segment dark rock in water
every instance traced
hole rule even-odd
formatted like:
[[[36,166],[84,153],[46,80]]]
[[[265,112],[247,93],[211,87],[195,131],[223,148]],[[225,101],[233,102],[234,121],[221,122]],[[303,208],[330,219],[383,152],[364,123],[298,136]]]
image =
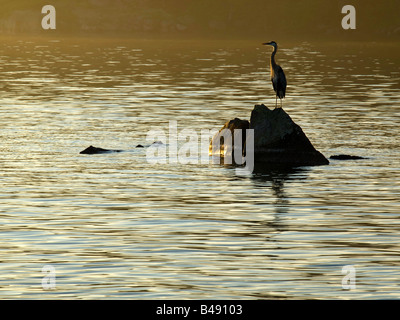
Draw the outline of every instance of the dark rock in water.
[[[90,146],[84,150],[79,153],[82,154],[100,154],[117,152],[121,152],[124,150],[107,149],[96,147]],[[135,148],[143,148],[151,146],[149,145],[143,146],[142,144],[138,144]],[[156,141],[152,143],[152,145],[157,144],[163,144],[163,143],[159,141]]]
[[[225,145],[225,140],[221,140],[223,136],[223,130],[228,129],[231,131],[232,143],[231,145],[235,145],[235,140],[234,129],[242,129],[241,146],[241,152],[245,151],[246,133],[246,129],[249,129],[249,120],[242,120],[238,118],[234,119],[226,122],[222,128],[219,131],[213,138],[210,144],[209,151],[210,154],[215,154],[223,156],[225,152],[225,150],[233,156],[234,149],[228,149]],[[218,148],[218,142],[220,142],[220,148]]]
[[[331,159],[338,160],[352,160],[369,159],[364,157],[359,156],[355,156],[343,154],[339,154],[341,155],[333,155],[329,158]]]
[[[145,148],[149,147],[153,145],[164,145],[163,142],[159,141],[155,141],[150,145],[146,144],[146,145],[139,144],[135,147],[138,148]]]
[[[226,123],[219,133],[213,137],[212,144],[220,139],[220,134],[222,130],[226,128],[232,131],[235,129],[254,129],[254,162],[262,162],[266,164],[276,164],[284,166],[302,166],[325,165],[329,164],[329,160],[324,157],[320,152],[316,150],[302,130],[281,107],[273,110],[268,109],[265,105],[256,105],[251,114],[250,122],[236,118]],[[212,149],[212,145],[210,145],[210,154],[217,154],[218,150]],[[245,148],[246,139],[242,139],[243,144],[242,149],[244,152]],[[224,147],[221,147],[221,154]],[[241,132],[244,134],[245,130]]]
[[[114,150],[106,149],[90,146],[84,150],[79,153],[82,154],[98,154],[114,152],[120,152],[123,150]]]
[[[289,115],[281,108],[277,108],[273,110],[268,109],[265,105],[256,105],[251,113],[250,124],[250,129],[254,129],[254,145],[255,161],[257,161],[295,166],[302,166],[325,165],[330,163],[320,152],[316,150],[302,130],[300,126],[293,122]]]

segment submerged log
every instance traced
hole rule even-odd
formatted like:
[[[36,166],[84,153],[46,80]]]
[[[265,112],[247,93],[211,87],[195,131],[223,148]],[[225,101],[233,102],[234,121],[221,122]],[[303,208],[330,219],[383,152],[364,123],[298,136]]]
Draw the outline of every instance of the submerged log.
[[[260,162],[288,166],[304,166],[325,165],[329,164],[329,160],[324,157],[320,152],[316,150],[302,130],[300,126],[296,124],[282,108],[278,108],[271,110],[264,105],[256,105],[251,113],[250,122],[245,120],[235,119],[227,122],[217,135],[213,138],[211,144],[218,142],[221,137],[221,131],[225,128],[232,130],[246,127],[245,122],[249,124],[248,128],[254,130],[254,162]],[[210,153],[215,155],[219,152],[210,145]],[[221,150],[227,148],[224,144],[219,153],[221,154]],[[244,145],[242,150],[245,150]]]

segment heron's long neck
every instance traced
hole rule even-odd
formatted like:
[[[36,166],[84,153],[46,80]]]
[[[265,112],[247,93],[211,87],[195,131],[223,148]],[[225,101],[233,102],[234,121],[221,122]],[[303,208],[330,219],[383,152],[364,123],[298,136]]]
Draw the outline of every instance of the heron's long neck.
[[[274,71],[276,67],[275,56],[275,55],[277,51],[277,47],[274,47],[274,50],[271,55],[270,62],[270,67],[271,77],[275,76],[274,75]]]
[[[274,47],[274,50],[271,55],[270,61],[271,67],[275,68],[276,65],[275,60],[275,55],[277,51],[277,47]]]

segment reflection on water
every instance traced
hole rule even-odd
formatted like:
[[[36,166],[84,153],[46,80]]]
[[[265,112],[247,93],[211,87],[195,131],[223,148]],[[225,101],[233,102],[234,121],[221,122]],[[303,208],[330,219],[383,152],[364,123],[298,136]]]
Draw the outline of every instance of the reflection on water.
[[[307,167],[301,168],[288,168],[280,167],[272,168],[261,163],[256,163],[255,167],[254,167],[252,179],[256,188],[270,188],[272,191],[272,195],[274,200],[275,210],[277,214],[282,213],[288,213],[290,206],[290,202],[287,194],[285,191],[285,184],[287,180],[290,184],[291,179],[300,180],[307,179],[307,173],[308,169]]]
[[[3,40],[0,49],[0,132],[2,159],[0,203],[1,233],[0,295],[4,298],[176,298],[399,298],[399,211],[400,192],[399,167],[400,81],[398,44],[356,44],[350,45],[311,43],[283,44],[276,57],[286,72],[288,85],[284,108],[301,127],[319,151],[327,155],[346,153],[369,158],[355,161],[332,161],[329,166],[277,170],[256,167],[251,177],[236,176],[234,168],[210,164],[151,164],[146,161],[146,150],[133,148],[140,143],[145,145],[147,132],[152,126],[167,132],[169,120],[176,120],[180,128],[209,129],[221,127],[225,121],[235,117],[248,118],[254,104],[274,105],[275,100],[269,79],[268,50],[255,42],[180,42],[64,40]],[[41,288],[42,268],[46,263],[56,267],[57,285],[56,290],[46,291]],[[357,273],[356,290],[342,290],[343,265],[354,265]],[[104,148],[129,150],[121,153],[85,156],[78,153],[91,144]]]

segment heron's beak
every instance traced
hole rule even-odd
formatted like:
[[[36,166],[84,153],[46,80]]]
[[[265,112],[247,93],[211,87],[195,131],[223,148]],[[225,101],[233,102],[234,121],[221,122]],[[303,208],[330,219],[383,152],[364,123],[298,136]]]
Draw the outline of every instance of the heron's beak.
[[[268,42],[266,43],[262,43],[262,45],[270,45],[271,43],[272,42]]]

